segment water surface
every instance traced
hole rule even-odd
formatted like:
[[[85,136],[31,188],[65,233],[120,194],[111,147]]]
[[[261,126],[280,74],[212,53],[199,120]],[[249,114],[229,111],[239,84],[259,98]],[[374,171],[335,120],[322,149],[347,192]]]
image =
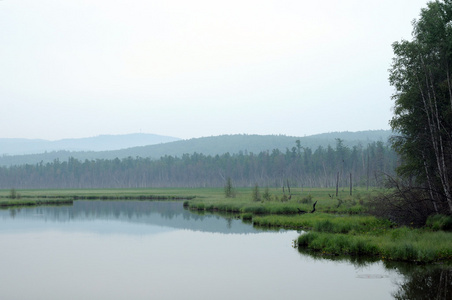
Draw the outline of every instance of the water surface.
[[[227,218],[216,215],[198,215],[185,210],[180,202],[114,201],[75,201],[73,206],[21,208],[0,211],[0,295],[2,299],[238,299],[287,299],[291,298],[316,299],[393,299],[407,280],[396,268],[387,268],[380,262],[364,264],[320,259],[300,253],[292,247],[292,241],[300,234],[295,231],[262,231],[231,217]]]

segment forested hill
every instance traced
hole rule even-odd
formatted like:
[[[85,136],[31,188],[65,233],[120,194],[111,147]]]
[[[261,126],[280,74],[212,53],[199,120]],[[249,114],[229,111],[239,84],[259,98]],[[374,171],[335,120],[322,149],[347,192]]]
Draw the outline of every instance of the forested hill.
[[[82,161],[87,160],[124,158],[131,157],[133,158],[138,157],[156,159],[165,156],[169,156],[180,157],[184,154],[200,153],[206,155],[220,155],[226,153],[234,154],[243,153],[259,153],[262,151],[271,151],[276,148],[283,152],[296,146],[296,141],[300,139],[300,146],[310,148],[314,150],[320,146],[324,147],[336,145],[336,139],[341,139],[344,145],[350,147],[361,145],[365,147],[367,144],[380,141],[386,143],[391,134],[390,130],[377,130],[378,131],[342,132],[328,133],[303,137],[293,137],[281,135],[226,135],[191,139],[125,149],[113,151],[84,151],[80,152],[66,151],[62,151],[48,152],[40,154],[11,156],[7,155],[0,157],[0,165],[5,166],[44,163],[52,162],[57,159],[61,161],[66,161],[71,157]]]
[[[231,179],[235,186],[280,186],[289,182],[292,187],[332,187],[339,183],[339,187],[360,186],[380,186],[382,174],[393,174],[398,162],[398,158],[395,152],[381,141],[369,143],[365,146],[354,146],[350,148],[344,145],[342,140],[337,140],[335,146],[319,147],[314,150],[308,147],[302,147],[300,143],[296,143],[296,147],[282,151],[278,150],[233,154],[226,153],[221,155],[185,154],[180,157],[166,156],[153,160],[146,158],[103,159],[83,161],[71,158],[66,161],[55,160],[51,163],[5,167],[0,167],[0,189],[13,188],[23,189],[38,188],[133,188],[156,187],[219,187],[224,185],[227,178]]]

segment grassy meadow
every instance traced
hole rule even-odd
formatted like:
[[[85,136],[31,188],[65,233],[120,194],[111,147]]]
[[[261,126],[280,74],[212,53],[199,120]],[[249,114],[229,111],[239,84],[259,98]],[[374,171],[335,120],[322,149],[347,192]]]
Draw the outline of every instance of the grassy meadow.
[[[254,226],[293,229],[306,231],[294,242],[298,247],[325,256],[348,255],[358,257],[369,257],[390,261],[405,261],[427,263],[452,260],[452,232],[442,230],[452,219],[432,217],[425,228],[416,228],[400,227],[386,219],[379,219],[367,213],[367,202],[374,195],[384,191],[375,189],[368,191],[364,189],[354,189],[351,196],[349,190],[340,189],[337,196],[335,189],[292,188],[290,196],[288,190],[269,188],[234,188],[234,196],[226,198],[224,188],[203,188],[189,189],[185,188],[129,189],[51,190],[0,190],[0,207],[31,205],[71,204],[73,200],[81,199],[94,200],[125,200],[130,199],[153,200],[184,200],[184,206],[188,209],[199,212],[218,212],[229,213],[244,220],[252,222]]]

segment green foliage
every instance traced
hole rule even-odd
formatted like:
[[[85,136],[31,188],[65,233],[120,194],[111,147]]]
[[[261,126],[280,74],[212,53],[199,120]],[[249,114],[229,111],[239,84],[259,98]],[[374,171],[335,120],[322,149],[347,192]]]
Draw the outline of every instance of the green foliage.
[[[424,220],[431,212],[452,214],[452,179],[450,171],[452,167],[452,138],[450,134],[452,126],[452,109],[450,96],[452,92],[452,87],[450,83],[452,64],[452,53],[451,49],[452,39],[452,1],[445,0],[429,2],[426,8],[421,11],[420,18],[413,23],[413,39],[409,41],[404,40],[393,44],[394,57],[392,67],[390,71],[390,83],[396,90],[393,99],[395,100],[394,115],[390,123],[393,130],[400,134],[392,139],[393,148],[402,156],[402,164],[398,169],[398,174],[410,180],[414,180],[417,186],[430,192],[425,194],[431,202],[429,207],[417,207],[409,212],[425,211]]]
[[[441,230],[452,231],[452,216],[443,215],[437,214],[428,217],[426,224],[426,226],[436,231]]]

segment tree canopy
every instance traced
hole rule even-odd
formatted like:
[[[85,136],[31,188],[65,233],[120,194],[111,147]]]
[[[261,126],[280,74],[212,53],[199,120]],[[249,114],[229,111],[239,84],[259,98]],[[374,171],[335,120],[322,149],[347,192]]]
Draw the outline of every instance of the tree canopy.
[[[412,41],[403,40],[393,44],[394,57],[390,72],[389,80],[395,91],[392,98],[395,102],[393,119],[390,121],[391,127],[400,134],[392,139],[393,146],[403,159],[402,165],[398,169],[398,173],[405,178],[414,179],[418,186],[424,190],[429,203],[426,214],[430,212],[443,213],[452,213],[452,81],[452,0],[428,2],[426,9],[422,9],[418,20],[413,21]]]

